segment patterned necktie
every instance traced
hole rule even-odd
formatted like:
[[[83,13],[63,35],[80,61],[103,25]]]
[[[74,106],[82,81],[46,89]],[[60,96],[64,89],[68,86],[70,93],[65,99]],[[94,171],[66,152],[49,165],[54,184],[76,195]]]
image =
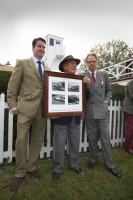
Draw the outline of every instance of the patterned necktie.
[[[41,78],[41,80],[43,75],[42,72],[41,61],[37,61],[38,65],[38,70]]]
[[[92,79],[95,83],[95,74],[93,70],[92,75]]]

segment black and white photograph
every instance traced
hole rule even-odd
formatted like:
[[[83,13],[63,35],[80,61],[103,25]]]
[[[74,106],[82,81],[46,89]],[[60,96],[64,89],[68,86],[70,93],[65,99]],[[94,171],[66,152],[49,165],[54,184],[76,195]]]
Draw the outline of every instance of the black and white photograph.
[[[79,96],[77,95],[68,95],[68,103],[69,105],[74,104],[79,104]]]
[[[63,81],[60,82],[60,81],[56,82],[52,82],[52,90],[55,91],[65,91],[65,82]]]
[[[65,95],[56,94],[52,94],[52,104],[65,104]]]
[[[69,82],[68,85],[68,91],[73,92],[79,92],[79,85],[77,83],[73,82]]]

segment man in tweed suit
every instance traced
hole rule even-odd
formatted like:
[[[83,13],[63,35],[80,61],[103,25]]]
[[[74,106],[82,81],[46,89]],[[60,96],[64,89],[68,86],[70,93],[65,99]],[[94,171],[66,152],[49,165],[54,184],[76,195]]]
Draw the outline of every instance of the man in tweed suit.
[[[26,59],[17,61],[14,71],[9,81],[7,93],[7,99],[10,111],[13,114],[17,114],[17,128],[16,151],[16,164],[15,177],[11,184],[11,190],[17,190],[23,181],[26,174],[27,173],[36,178],[41,180],[42,176],[41,174],[36,168],[36,163],[43,143],[46,124],[46,119],[42,116],[43,110],[42,104],[43,94],[43,85],[44,81],[43,78],[43,74],[46,69],[44,69],[44,64],[42,60],[45,53],[45,49],[46,41],[42,38],[35,38],[32,43],[33,57]],[[27,151],[28,137],[31,129],[31,136],[29,150],[29,155],[27,159]],[[41,74],[39,73],[38,68],[40,66]],[[37,63],[40,62],[40,64]]]
[[[88,69],[83,75],[85,76],[84,81],[86,83],[90,80],[91,82],[90,87],[91,88],[87,87],[87,94],[86,111],[85,120],[87,131],[88,138],[89,142],[89,146],[91,154],[91,159],[89,163],[88,164],[88,168],[92,169],[95,165],[98,159],[98,142],[99,138],[101,139],[101,143],[105,162],[107,168],[114,176],[119,177],[121,176],[119,172],[116,170],[115,165],[112,159],[111,152],[111,147],[109,129],[109,122],[108,117],[109,119],[108,105],[110,102],[112,96],[112,92],[109,80],[107,75],[105,72],[99,71],[96,69],[97,61],[97,56],[95,53],[92,53],[88,54],[85,61],[88,68]]]
[[[125,89],[125,97],[124,99],[122,108],[124,112],[125,120],[125,152],[126,150],[129,154],[133,155],[133,80],[132,80],[128,82]]]

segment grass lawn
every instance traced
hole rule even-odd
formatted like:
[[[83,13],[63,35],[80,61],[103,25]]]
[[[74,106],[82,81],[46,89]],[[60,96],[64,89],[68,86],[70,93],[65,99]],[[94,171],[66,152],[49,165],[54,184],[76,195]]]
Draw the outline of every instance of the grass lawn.
[[[121,172],[122,176],[121,178],[117,178],[111,175],[111,173],[105,168],[103,158],[103,154],[99,151],[99,159],[97,165],[92,169],[87,169],[87,165],[89,158],[90,153],[85,153],[80,156],[80,165],[85,173],[85,175],[81,176],[74,173],[68,169],[68,158],[65,159],[65,166],[64,171],[59,180],[55,181],[52,180],[51,177],[53,166],[52,160],[42,160],[38,162],[38,169],[44,174],[44,178],[40,181],[33,178],[27,175],[25,180],[22,185],[17,192],[10,192],[9,185],[14,175],[14,171],[15,165],[13,164],[4,165],[4,167],[0,166],[0,200],[133,200],[133,156],[125,152],[123,147],[112,149],[113,159],[116,165],[117,169]]]

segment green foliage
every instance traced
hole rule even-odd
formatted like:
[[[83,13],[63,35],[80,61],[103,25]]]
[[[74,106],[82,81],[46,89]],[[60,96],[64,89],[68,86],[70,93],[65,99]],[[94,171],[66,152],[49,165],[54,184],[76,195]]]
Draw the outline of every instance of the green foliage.
[[[10,77],[12,73],[11,71],[0,71],[0,94],[3,93],[4,93],[6,98],[7,95],[7,88]]]
[[[98,69],[101,69],[107,67],[111,65],[116,64],[125,60],[129,53],[133,54],[133,48],[128,47],[128,45],[123,41],[117,40],[119,41],[113,40],[110,42],[108,42],[102,45],[101,44],[97,45],[96,45],[89,51],[97,53],[98,59]]]
[[[117,84],[113,84],[111,85],[112,89],[112,100],[115,101],[113,100],[120,101],[118,100],[122,101],[123,101],[123,100],[125,96],[125,86],[124,86]]]

